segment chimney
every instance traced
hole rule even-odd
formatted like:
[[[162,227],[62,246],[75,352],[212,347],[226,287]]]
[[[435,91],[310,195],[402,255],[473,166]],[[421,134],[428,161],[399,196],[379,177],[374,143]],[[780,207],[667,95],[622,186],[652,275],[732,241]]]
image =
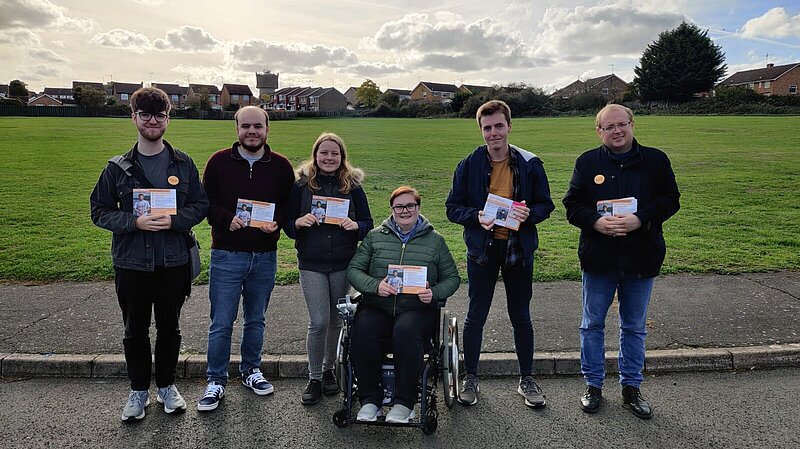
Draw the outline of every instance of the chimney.
[[[767,66],[767,68],[771,68],[774,67],[774,63],[768,63]]]

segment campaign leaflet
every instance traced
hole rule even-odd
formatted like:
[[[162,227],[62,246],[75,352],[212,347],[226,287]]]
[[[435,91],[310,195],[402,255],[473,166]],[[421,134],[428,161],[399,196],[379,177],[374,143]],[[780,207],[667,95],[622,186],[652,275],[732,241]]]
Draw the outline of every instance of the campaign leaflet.
[[[395,288],[399,294],[417,294],[423,292],[427,287],[427,267],[421,266],[389,264],[387,272],[387,282]]]
[[[636,197],[625,197],[627,198],[603,200],[597,201],[597,212],[602,216],[607,216],[631,214],[637,212],[638,208],[638,203]]]
[[[177,215],[177,210],[176,189],[145,189],[139,188],[133,190],[133,210],[135,216],[152,215],[156,216],[167,215]]]
[[[519,221],[510,217],[511,211],[513,206],[526,206],[522,203],[518,202],[490,193],[488,196],[484,209],[484,218],[495,218],[494,224],[514,230],[518,230],[520,225]]]
[[[245,199],[237,199],[237,216],[244,221],[247,226],[254,227],[259,227],[274,222],[275,204],[273,203]]]
[[[313,195],[312,198],[311,212],[320,224],[331,224],[340,225],[348,216],[350,199]]]

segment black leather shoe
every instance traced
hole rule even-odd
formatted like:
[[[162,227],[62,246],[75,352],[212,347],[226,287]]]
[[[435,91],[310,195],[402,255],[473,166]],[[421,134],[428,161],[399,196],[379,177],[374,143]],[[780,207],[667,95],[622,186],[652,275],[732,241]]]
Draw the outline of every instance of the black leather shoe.
[[[600,408],[602,397],[602,389],[591,386],[587,386],[587,390],[581,398],[580,400],[581,408],[584,412],[589,413],[596,413]]]
[[[303,405],[312,405],[316,404],[320,401],[322,394],[322,381],[315,379],[311,379],[303,392],[301,396],[301,401]]]
[[[650,404],[642,397],[639,388],[628,385],[624,385],[622,390],[623,400],[623,407],[630,411],[634,415],[642,419],[650,419],[653,415]]]

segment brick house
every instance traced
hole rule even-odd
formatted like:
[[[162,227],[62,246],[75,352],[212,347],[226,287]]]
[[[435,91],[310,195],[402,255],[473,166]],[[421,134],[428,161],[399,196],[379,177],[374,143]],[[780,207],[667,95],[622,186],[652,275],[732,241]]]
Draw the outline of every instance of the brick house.
[[[32,98],[28,101],[28,106],[62,106],[62,102],[46,93],[42,93]]]
[[[73,98],[73,92],[72,88],[55,88],[45,87],[42,93],[48,95],[54,99],[56,99],[63,103],[71,101],[74,103]]]
[[[777,95],[775,96],[797,95],[800,82],[800,63],[795,63],[777,66],[773,64],[769,64],[764,68],[743,71],[735,73],[718,84],[718,86],[741,86],[751,89],[760,94],[767,96]]]
[[[481,94],[488,91],[490,91],[494,88],[489,86],[484,86],[470,85],[462,84],[459,88],[459,90],[473,95]]]
[[[208,95],[209,101],[212,109],[221,109],[221,94],[219,89],[216,85],[193,84],[189,84],[187,91],[187,100],[192,97],[202,93]]]
[[[249,86],[240,84],[231,84],[227,83],[223,85],[221,93],[221,104],[223,108],[227,107],[232,104],[241,106],[250,105],[252,104],[253,94]]]
[[[110,82],[111,88],[110,96],[116,98],[117,102],[121,104],[130,104],[130,96],[137,90],[143,87],[143,82],[138,84],[132,83]]]
[[[357,87],[353,87],[351,86],[346,90],[344,94],[347,100],[349,105],[353,106],[357,106],[359,102],[358,101],[356,97],[356,93]]]
[[[275,92],[273,98],[267,105],[268,109],[276,110],[299,111],[310,111],[331,112],[335,111],[346,110],[348,105],[348,101],[344,94],[334,88],[306,87],[285,87]]]
[[[400,99],[400,101],[406,100],[410,100],[411,98],[411,90],[399,89],[389,88],[385,91],[388,92],[392,92],[396,94],[397,94]]]
[[[186,105],[188,87],[180,86],[176,84],[156,83],[152,83],[151,86],[163,90],[169,97],[173,108],[184,109]]]
[[[427,101],[445,103],[450,103],[455,95],[460,89],[453,84],[449,84],[426,82],[420,82],[411,92],[410,99],[413,101]]]
[[[588,79],[584,81],[578,80],[562,88],[557,90],[551,94],[551,98],[568,99],[580,94],[587,93],[596,93],[610,100],[620,100],[628,87],[628,83],[623,80],[614,74],[610,74],[602,76]]]

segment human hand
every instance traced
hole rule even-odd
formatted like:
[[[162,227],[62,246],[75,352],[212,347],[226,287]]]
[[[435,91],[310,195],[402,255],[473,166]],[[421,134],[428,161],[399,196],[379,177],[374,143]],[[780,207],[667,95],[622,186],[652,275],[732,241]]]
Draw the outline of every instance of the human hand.
[[[610,216],[603,216],[594,223],[593,228],[603,234],[615,237],[620,237],[625,236],[629,233],[641,227],[641,220],[635,214],[624,214],[626,215]]]
[[[246,223],[240,218],[238,216],[234,216],[234,217],[228,229],[232,232],[243,228],[246,227]]]
[[[530,209],[525,205],[525,200],[523,200],[521,205],[513,205],[511,213],[512,218],[517,220],[523,222],[528,218],[530,213]]]
[[[485,218],[485,214],[483,210],[479,211],[478,216],[479,222],[482,227],[488,231],[492,229],[494,224],[495,218]]]
[[[274,221],[273,222],[269,222],[263,225],[259,226],[259,228],[262,232],[266,233],[270,233],[275,232],[278,228],[278,223]]]
[[[433,294],[432,290],[428,287],[430,286],[429,282],[426,282],[426,289],[418,294],[419,297],[422,302],[427,304],[431,303],[433,295]]]
[[[387,282],[389,276],[383,278],[379,284],[377,290],[377,294],[382,297],[387,297],[391,295],[396,295],[398,291]]]
[[[358,229],[358,223],[352,220],[349,217],[344,219],[344,220],[340,225],[342,228],[348,231],[353,231]]]
[[[309,227],[320,224],[314,215],[308,213],[298,218],[295,222],[295,226],[298,230],[302,227]]]
[[[135,221],[135,225],[137,229],[145,231],[157,232],[158,231],[171,229],[171,215],[161,215],[157,216],[151,215],[144,215],[138,217]]]

